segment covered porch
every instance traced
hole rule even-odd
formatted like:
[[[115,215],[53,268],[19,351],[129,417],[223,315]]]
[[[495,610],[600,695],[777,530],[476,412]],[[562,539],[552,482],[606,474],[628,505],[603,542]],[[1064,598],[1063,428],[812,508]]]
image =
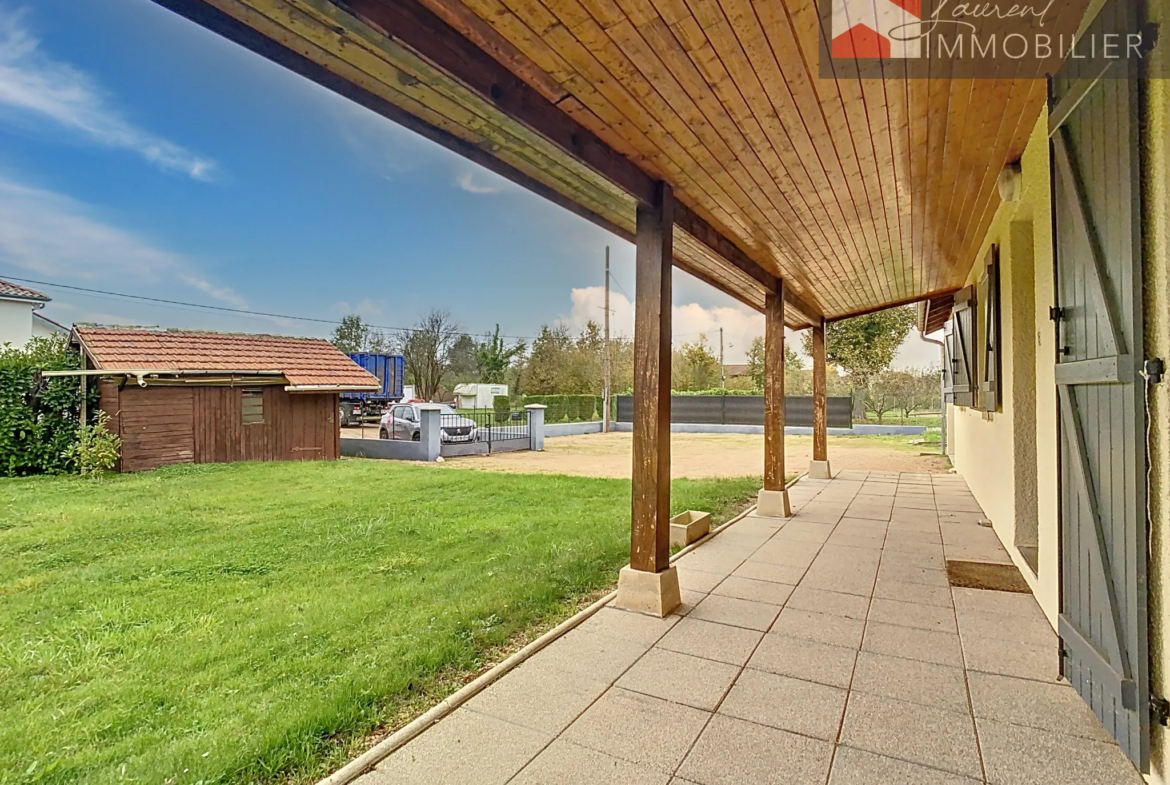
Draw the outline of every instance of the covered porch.
[[[358,780],[363,785],[442,783],[696,783],[818,783],[875,785],[1057,782],[1069,785],[1141,783],[1143,779],[1069,684],[1058,680],[1058,640],[1031,594],[950,587],[946,560],[1010,562],[994,533],[978,523],[983,514],[961,477],[844,471],[831,481],[800,480],[791,490],[793,517],[786,519],[749,514],[677,561],[684,603],[663,619],[606,607],[446,717]]]

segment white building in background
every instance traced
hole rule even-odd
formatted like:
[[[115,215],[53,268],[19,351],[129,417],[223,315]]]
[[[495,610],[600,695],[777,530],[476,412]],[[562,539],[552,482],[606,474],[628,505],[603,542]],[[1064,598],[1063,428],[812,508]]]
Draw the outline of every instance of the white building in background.
[[[471,383],[455,385],[454,394],[459,408],[472,409],[489,409],[493,407],[494,396],[508,396],[508,385],[502,384],[487,384]]]
[[[0,279],[0,346],[7,344],[22,348],[32,337],[45,337],[57,334],[68,334],[68,329],[38,312],[51,300],[48,296],[16,284]]]

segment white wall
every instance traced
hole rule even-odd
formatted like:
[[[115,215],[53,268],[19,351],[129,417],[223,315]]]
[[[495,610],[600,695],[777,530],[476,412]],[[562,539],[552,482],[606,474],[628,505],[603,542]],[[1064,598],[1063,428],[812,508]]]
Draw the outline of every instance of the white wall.
[[[0,300],[0,345],[8,343],[16,347],[23,347],[32,336],[32,307],[31,303],[6,300]]]
[[[51,337],[57,335],[67,335],[68,331],[61,330],[46,322],[40,319],[33,317],[31,321],[32,331],[31,329],[32,337]]]

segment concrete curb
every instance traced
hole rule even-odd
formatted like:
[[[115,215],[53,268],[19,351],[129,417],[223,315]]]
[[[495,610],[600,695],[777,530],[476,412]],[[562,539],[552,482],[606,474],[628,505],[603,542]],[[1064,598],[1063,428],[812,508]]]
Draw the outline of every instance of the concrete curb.
[[[319,782],[315,785],[347,785],[371,770],[379,763],[519,665],[594,615],[613,600],[618,592],[613,591],[534,640],[408,724]],[[682,549],[670,558],[672,563],[713,538],[754,511],[756,506],[752,505],[707,535]],[[800,475],[785,487],[790,487],[804,475]]]

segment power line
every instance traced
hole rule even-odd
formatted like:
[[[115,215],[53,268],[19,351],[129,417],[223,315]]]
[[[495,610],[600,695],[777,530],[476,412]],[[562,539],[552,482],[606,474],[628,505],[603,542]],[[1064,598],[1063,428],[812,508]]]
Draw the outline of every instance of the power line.
[[[183,309],[201,309],[257,317],[292,320],[334,325],[342,324],[340,320],[334,320],[257,311],[221,306],[194,303],[122,293],[4,275],[5,279],[42,286],[66,289],[109,298],[122,298],[153,303],[165,307],[173,307]],[[369,324],[367,326],[374,329],[405,332],[421,332],[418,328],[403,327]],[[491,336],[493,332],[477,333],[460,331],[455,334],[472,337]],[[502,335],[499,337],[523,340],[536,340],[533,336]]]

